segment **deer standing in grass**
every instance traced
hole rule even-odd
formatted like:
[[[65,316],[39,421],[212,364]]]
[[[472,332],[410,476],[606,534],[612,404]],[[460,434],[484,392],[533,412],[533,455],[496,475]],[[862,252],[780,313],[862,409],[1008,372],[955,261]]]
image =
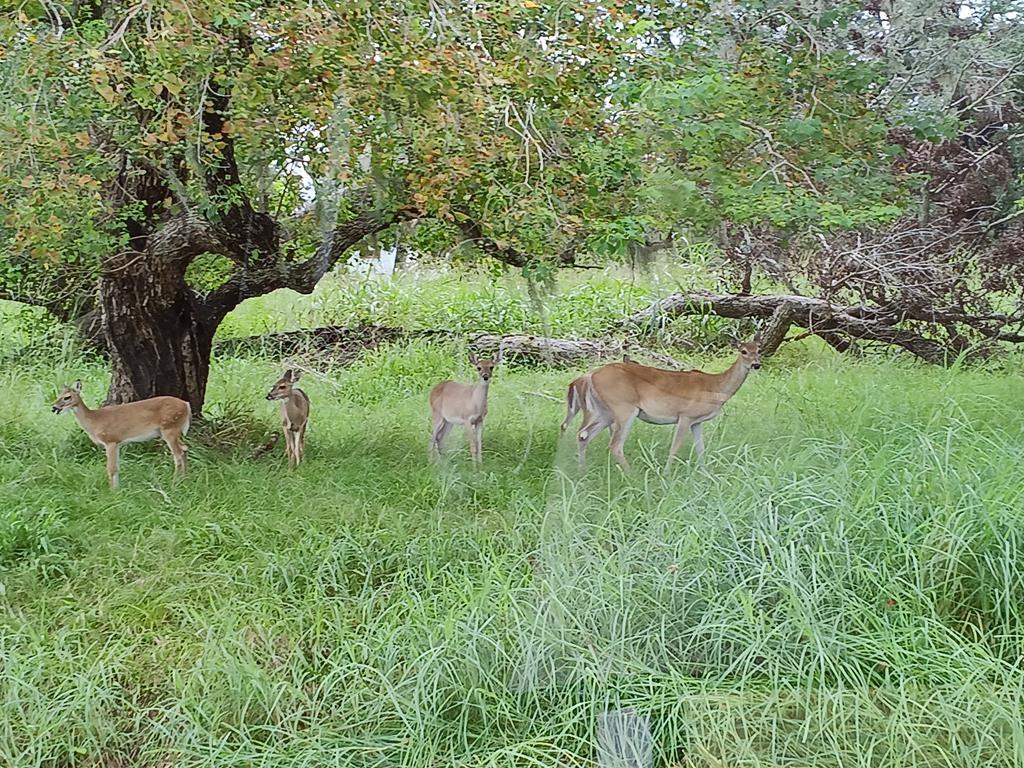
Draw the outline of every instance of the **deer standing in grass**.
[[[168,446],[174,459],[175,473],[183,475],[187,470],[187,449],[182,439],[187,433],[191,423],[191,407],[189,403],[176,397],[160,396],[124,404],[106,406],[93,410],[86,405],[81,396],[82,383],[78,381],[72,386],[65,386],[51,408],[57,414],[70,409],[79,424],[93,442],[106,450],[107,472],[111,489],[116,490],[119,486],[119,446],[126,442],[141,442],[161,437]]]
[[[630,468],[622,449],[636,418],[651,424],[673,424],[677,428],[668,455],[667,470],[678,452],[688,431],[692,432],[698,461],[703,463],[704,451],[702,424],[717,415],[723,406],[740,388],[751,371],[761,368],[759,332],[750,342],[736,342],[738,357],[730,368],[720,374],[697,371],[676,372],[649,367],[632,362],[614,363],[599,368],[572,382],[567,395],[567,414],[563,429],[570,423],[577,410],[584,411],[583,424],[578,434],[578,455],[581,468],[585,465],[586,445],[599,433],[610,426],[612,434],[608,449],[624,469]]]
[[[296,467],[301,461],[304,454],[304,439],[310,412],[310,400],[304,391],[295,386],[301,375],[301,371],[289,369],[273,386],[266,396],[267,401],[281,400],[281,416],[285,442],[285,451],[290,467]]]
[[[480,359],[470,350],[469,361],[477,371],[479,378],[475,384],[468,385],[449,380],[438,383],[431,391],[429,398],[431,408],[433,428],[431,440],[431,450],[440,456],[443,443],[454,424],[463,424],[466,428],[471,456],[477,464],[481,463],[483,421],[487,413],[487,401],[489,384],[494,370],[500,362],[501,350],[491,359]]]

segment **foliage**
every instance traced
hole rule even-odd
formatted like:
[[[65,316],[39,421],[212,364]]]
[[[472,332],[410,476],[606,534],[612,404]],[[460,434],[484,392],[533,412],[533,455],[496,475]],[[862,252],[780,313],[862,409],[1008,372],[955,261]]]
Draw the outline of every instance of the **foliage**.
[[[12,41],[4,59],[0,136],[12,149],[0,164],[3,247],[10,253],[0,285],[21,297],[52,294],[57,283],[90,284],[100,260],[132,246],[140,221],[161,221],[190,210],[218,222],[245,199],[277,218],[300,207],[300,189],[312,178],[317,202],[288,226],[305,256],[321,233],[353,213],[337,193],[372,183],[383,196],[381,204],[441,223],[426,240],[433,252],[462,240],[459,230],[471,225],[496,244],[494,252],[549,259],[581,247],[597,256],[621,258],[653,230],[713,231],[720,220],[835,229],[884,220],[898,213],[900,197],[889,176],[883,114],[869,105],[886,72],[838,49],[821,56],[813,40],[762,34],[747,40],[742,57],[708,56],[731,32],[720,14],[702,4],[586,4],[570,13],[557,4],[496,2],[449,7],[412,0],[307,4],[202,1],[188,4],[79,3],[73,11],[29,4],[0,18],[5,39]],[[127,167],[160,175],[160,196],[115,190]]]
[[[699,233],[715,231],[724,221],[741,226],[767,225],[790,232],[849,229],[887,221],[900,213],[907,190],[900,188],[888,165],[893,148],[887,144],[885,115],[869,107],[871,95],[880,87],[884,72],[849,53],[835,50],[823,56],[810,45],[780,44],[767,35],[751,34],[744,42],[743,56],[723,58],[707,57],[707,42],[702,39],[683,45],[637,71],[617,87],[616,95],[622,102],[621,120],[645,137],[644,148],[660,161],[652,164],[647,192],[637,196],[637,204],[664,226],[679,221]]]
[[[64,513],[45,508],[35,510],[24,507],[5,506],[0,513],[0,568],[13,566],[20,562],[31,562],[36,556],[49,554],[62,548],[63,519]]]

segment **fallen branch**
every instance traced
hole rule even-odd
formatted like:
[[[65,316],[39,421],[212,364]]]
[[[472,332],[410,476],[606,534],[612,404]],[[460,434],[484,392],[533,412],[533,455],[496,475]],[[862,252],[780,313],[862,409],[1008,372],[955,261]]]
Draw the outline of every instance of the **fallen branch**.
[[[820,299],[791,294],[750,296],[695,292],[673,294],[630,316],[618,328],[642,332],[661,329],[667,321],[678,316],[714,314],[725,318],[773,321],[779,326],[798,325],[842,351],[850,348],[849,338],[897,346],[930,363],[949,364],[956,354],[939,342],[897,325],[902,318],[898,309],[890,311],[864,306],[839,306]],[[971,318],[965,315],[960,320],[967,323]],[[784,329],[779,341],[784,337]]]
[[[434,335],[448,336],[446,331],[429,331],[411,332],[404,329],[377,325],[362,325],[358,326],[328,326],[293,331],[272,333],[224,340],[214,344],[214,352],[218,354],[237,355],[255,355],[282,358],[298,354],[306,354],[318,352],[328,352],[346,362],[357,358],[366,352],[381,345]]]
[[[567,366],[594,360],[621,359],[630,351],[626,342],[615,340],[598,341],[590,340],[575,340],[523,335],[502,336],[485,334],[477,337],[470,344],[478,353],[493,354],[501,347],[503,359],[525,361]],[[677,369],[685,367],[671,356],[662,353],[636,348],[630,357],[642,357],[655,363]]]

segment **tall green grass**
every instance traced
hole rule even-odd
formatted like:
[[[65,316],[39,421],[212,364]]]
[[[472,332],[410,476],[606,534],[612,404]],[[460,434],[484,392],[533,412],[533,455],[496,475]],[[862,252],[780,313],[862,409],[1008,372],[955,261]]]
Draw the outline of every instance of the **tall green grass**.
[[[441,376],[470,374],[456,346],[423,343],[371,354],[347,369],[310,369],[302,381],[314,404],[305,465],[289,473],[281,451],[254,461],[198,428],[190,437],[191,475],[176,485],[165,449],[134,444],[123,449],[122,493],[107,492],[102,457],[70,420],[47,412],[57,382],[81,376],[92,401],[103,393],[104,371],[88,364],[18,366],[0,371],[0,396],[14,408],[0,424],[0,764],[16,766],[584,766],[594,763],[594,720],[604,708],[630,705],[652,718],[656,766],[1020,766],[1024,761],[1022,646],[1024,491],[1024,382],[1017,371],[950,370],[790,353],[754,375],[707,430],[708,469],[698,469],[688,451],[668,476],[660,471],[672,430],[639,424],[626,448],[637,468],[626,477],[608,460],[605,437],[592,443],[588,472],[575,472],[573,438],[557,438],[568,371],[499,371],[492,388],[482,471],[473,470],[461,434],[438,465],[427,463],[427,391]],[[276,427],[276,408],[261,397],[280,371],[265,360],[222,359],[214,366],[210,413],[246,426],[239,434],[255,439]]]

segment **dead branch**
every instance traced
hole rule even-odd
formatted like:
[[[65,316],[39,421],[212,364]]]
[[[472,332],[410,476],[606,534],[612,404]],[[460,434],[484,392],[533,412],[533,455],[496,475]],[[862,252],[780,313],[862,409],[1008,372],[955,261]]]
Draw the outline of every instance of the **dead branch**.
[[[820,337],[837,348],[847,349],[851,339],[897,346],[930,363],[948,364],[957,353],[935,340],[897,325],[899,312],[888,313],[883,310],[866,306],[839,306],[820,299],[796,295],[737,296],[695,292],[686,294],[675,293],[630,316],[619,328],[642,332],[662,327],[670,319],[678,316],[711,314],[734,319],[755,319],[767,322],[770,329],[773,321],[778,328],[796,325]],[[785,334],[772,328],[772,337],[778,334],[780,343]]]

